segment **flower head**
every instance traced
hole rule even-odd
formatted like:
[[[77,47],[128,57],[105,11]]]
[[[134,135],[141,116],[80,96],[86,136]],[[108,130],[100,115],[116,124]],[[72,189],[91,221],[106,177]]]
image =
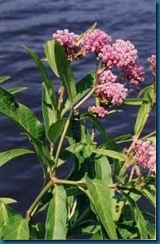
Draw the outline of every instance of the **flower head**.
[[[134,154],[135,152],[134,159],[135,161],[140,167],[149,169],[149,172],[152,173],[156,173],[156,144],[150,141],[146,141],[138,140],[135,145],[134,148]]]
[[[156,76],[156,55],[151,55],[148,59],[148,60],[150,64],[150,69],[152,70],[152,74],[155,76]]]
[[[111,68],[115,65],[119,68],[125,67],[131,64],[134,64],[136,61],[138,57],[137,55],[138,51],[130,41],[126,41],[119,39],[112,45],[113,46],[109,45],[105,46],[102,50],[99,56],[101,57],[103,64],[104,62],[107,66],[107,67]]]
[[[104,118],[105,116],[105,115],[109,112],[102,107],[100,106],[91,106],[91,108],[90,106],[88,110],[90,110],[88,111],[94,114],[99,118]]]
[[[128,89],[123,86],[125,85],[118,83],[108,83],[110,84],[98,85],[97,86],[95,92],[99,99],[100,99],[101,103],[105,103],[106,104],[111,103],[115,105],[119,105],[123,103],[124,100],[127,96]]]
[[[111,70],[106,70],[108,71],[104,71],[100,76],[98,80],[99,84],[112,83],[116,81],[117,77],[117,76],[112,73]]]
[[[89,30],[85,33],[83,37],[80,46],[81,44],[81,49],[84,55],[88,53],[90,53],[94,52],[98,54],[104,46],[108,44],[111,40],[111,37],[103,31],[99,30],[100,29],[96,29],[94,30]]]
[[[143,67],[138,65],[139,64],[132,64],[134,65],[129,65],[125,67],[122,68],[122,70],[124,78],[130,79],[129,80],[130,85],[136,85],[136,86],[143,82],[144,80],[144,73],[145,75],[144,69]]]
[[[68,32],[70,31],[67,29],[63,29],[65,30],[57,30],[52,36],[52,38],[58,42],[59,42],[59,43],[65,50],[67,54],[69,60],[73,60],[75,58],[76,54],[79,50],[80,49],[78,45],[77,44],[78,38],[79,36],[72,32]]]

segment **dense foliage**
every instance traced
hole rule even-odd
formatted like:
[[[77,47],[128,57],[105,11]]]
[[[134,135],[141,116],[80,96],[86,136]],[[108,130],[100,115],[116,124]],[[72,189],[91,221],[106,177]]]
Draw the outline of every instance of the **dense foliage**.
[[[64,30],[59,30],[53,34],[52,39],[44,44],[45,58],[41,59],[30,48],[24,47],[34,61],[42,77],[42,112],[44,121],[40,122],[30,109],[17,101],[14,93],[21,91],[24,88],[16,88],[9,91],[0,86],[0,112],[17,124],[28,138],[32,146],[32,150],[20,148],[0,152],[0,166],[4,166],[9,160],[25,154],[36,153],[43,171],[43,188],[23,217],[9,206],[15,199],[0,197],[0,236],[2,240],[35,240],[39,239],[48,240],[80,239],[82,237],[93,240],[122,239],[155,239],[155,216],[145,210],[145,206],[140,206],[139,201],[143,199],[145,203],[151,205],[155,210],[156,140],[154,131],[142,136],[144,128],[156,103],[156,56],[154,55],[148,58],[149,66],[153,75],[153,82],[138,93],[138,87],[145,82],[144,75],[144,68],[138,64],[138,52],[130,41],[118,40],[111,44],[111,37],[106,33],[96,28],[96,23],[90,29],[80,35]],[[122,113],[126,105],[132,110],[132,106],[138,106],[139,110],[135,122],[134,128],[130,128],[132,134],[124,134],[121,130],[118,137],[109,137],[101,121],[120,112]],[[93,55],[93,62],[95,62],[95,70],[87,74],[80,80],[76,82],[72,68],[72,63],[85,58],[88,55]],[[65,179],[58,178],[57,173],[64,164],[68,165],[69,172]],[[53,79],[59,79],[59,90],[55,90],[55,85],[48,74],[47,68],[53,69]],[[43,211],[45,216],[45,222],[35,222],[34,217]],[[86,109],[86,102],[90,99],[93,105]],[[0,82],[6,81],[9,77],[1,77]],[[97,135],[102,137],[101,144],[97,139]],[[116,123],[123,123],[123,120]]]

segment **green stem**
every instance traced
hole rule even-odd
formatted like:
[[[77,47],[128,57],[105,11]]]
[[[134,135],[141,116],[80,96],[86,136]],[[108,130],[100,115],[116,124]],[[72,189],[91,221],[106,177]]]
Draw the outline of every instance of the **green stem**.
[[[29,218],[33,216],[33,214],[34,210],[39,202],[43,196],[53,184],[52,180],[51,182],[50,180],[48,183],[43,189],[34,201],[26,213],[26,217]]]
[[[55,172],[58,166],[58,162],[59,156],[63,143],[64,139],[68,129],[72,116],[73,112],[73,108],[70,112],[70,113],[67,120],[62,134],[60,139],[58,147],[56,153],[55,157],[55,161],[54,172]]]

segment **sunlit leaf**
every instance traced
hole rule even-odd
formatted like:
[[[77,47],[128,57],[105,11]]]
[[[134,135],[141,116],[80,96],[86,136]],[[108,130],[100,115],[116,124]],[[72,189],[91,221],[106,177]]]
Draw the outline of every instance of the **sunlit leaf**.
[[[109,150],[96,148],[92,148],[94,149],[92,151],[98,154],[107,156],[112,158],[119,159],[121,161],[125,161],[127,158],[125,155],[116,151]]]
[[[12,150],[3,151],[5,152],[0,152],[0,167],[2,166],[9,161],[14,158],[17,157],[21,156],[21,155],[34,153],[33,151],[26,149],[10,149]]]
[[[3,76],[5,77],[0,77],[0,83],[1,83],[8,80],[10,77],[8,76]]]
[[[50,141],[51,142],[55,143],[62,133],[63,132],[66,121],[66,119],[60,119],[58,120],[50,126],[49,130],[48,131],[48,137]]]
[[[87,194],[91,203],[92,210],[97,214],[100,220],[110,239],[117,239],[116,229],[112,214],[112,200],[110,192],[110,190],[107,186],[107,185],[104,181],[95,179],[93,180],[88,179],[90,178],[86,178],[87,188],[88,189],[83,191]]]
[[[47,214],[46,225],[45,241],[46,240],[62,240],[66,239],[67,226],[66,221],[67,216],[66,201],[66,193],[63,187],[64,186],[55,186],[54,190],[53,191],[53,197],[51,201],[50,202]]]

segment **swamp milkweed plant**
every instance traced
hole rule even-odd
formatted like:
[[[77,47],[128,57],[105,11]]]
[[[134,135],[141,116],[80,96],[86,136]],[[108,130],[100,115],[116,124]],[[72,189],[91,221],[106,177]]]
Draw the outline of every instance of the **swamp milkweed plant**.
[[[11,159],[25,154],[29,158],[31,153],[35,153],[43,171],[42,188],[36,198],[23,216],[11,208],[10,204],[15,200],[1,196],[0,201],[0,236],[2,240],[64,240],[85,238],[92,240],[128,240],[139,239],[144,240],[156,238],[155,223],[155,215],[146,211],[141,201],[151,205],[154,214],[156,200],[156,143],[155,130],[146,135],[144,128],[151,114],[155,111],[156,103],[156,56],[152,53],[148,59],[148,68],[151,72],[153,78],[149,85],[145,85],[145,69],[139,64],[138,51],[130,41],[118,39],[114,42],[109,34],[97,28],[95,24],[86,31],[80,35],[71,32],[67,29],[63,30],[57,30],[44,45],[44,58],[38,57],[34,51],[25,46],[24,47],[33,60],[42,78],[42,108],[43,121],[39,121],[34,113],[27,107],[17,101],[15,93],[24,89],[5,90],[1,85],[0,90],[0,113],[10,119],[17,124],[28,138],[32,146],[31,150],[22,148],[12,149],[0,153],[0,166],[4,167]],[[117,113],[125,111],[126,104],[131,108],[137,106],[137,114],[134,126],[129,134],[124,134],[121,130],[118,137],[110,137],[102,122],[112,116],[116,120]],[[76,80],[73,72],[72,63],[76,61],[76,66],[81,59],[92,54],[95,69],[87,74],[83,75],[82,79]],[[57,177],[57,170],[61,170],[61,166],[68,164],[68,175],[63,178]],[[36,222],[37,217],[42,211],[45,217],[42,221]],[[48,76],[48,69],[52,69],[53,77]],[[6,81],[9,77],[1,77],[1,83]],[[55,89],[59,81],[59,90]],[[118,119],[117,124],[124,123]],[[140,89],[142,83],[144,88]],[[88,100],[90,104],[87,108]]]

